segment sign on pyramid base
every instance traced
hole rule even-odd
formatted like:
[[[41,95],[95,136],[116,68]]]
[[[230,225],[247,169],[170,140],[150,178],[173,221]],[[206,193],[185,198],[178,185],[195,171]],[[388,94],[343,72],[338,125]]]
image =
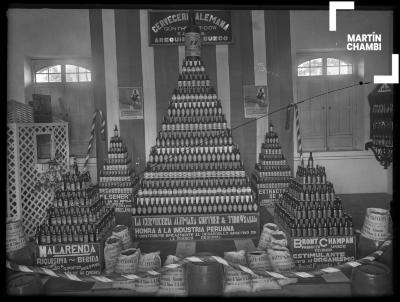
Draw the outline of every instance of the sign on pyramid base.
[[[132,227],[134,240],[170,241],[187,240],[195,241],[208,240],[225,240],[244,239],[259,238],[260,226],[260,216],[258,212],[256,213],[205,214],[175,215],[134,216],[133,215]]]

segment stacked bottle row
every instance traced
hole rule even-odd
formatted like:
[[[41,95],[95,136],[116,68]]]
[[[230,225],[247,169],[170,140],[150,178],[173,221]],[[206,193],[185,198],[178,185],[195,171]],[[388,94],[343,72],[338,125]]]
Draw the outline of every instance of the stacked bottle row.
[[[388,99],[384,99],[374,102],[374,103],[370,101],[371,111],[371,132],[371,138],[374,145],[379,146],[393,147],[393,102],[391,98]]]
[[[262,145],[261,152],[259,155],[259,161],[255,166],[255,170],[253,174],[253,186],[255,187],[261,204],[268,207],[273,207],[273,204],[277,202],[282,195],[287,189],[289,180],[291,176],[291,170],[285,159],[280,146],[278,135],[274,130],[272,124],[270,124],[269,129],[265,136],[265,139]]]
[[[114,198],[113,194],[128,194],[127,200],[130,200],[131,206],[133,201],[133,197],[136,193],[140,185],[138,176],[136,175],[131,167],[131,162],[128,158],[128,154],[126,146],[120,136],[117,126],[115,126],[114,135],[110,140],[108,155],[104,161],[103,168],[100,173],[99,184],[100,195],[110,204],[115,203],[118,198]]]
[[[205,71],[205,67],[200,57],[186,56],[182,66],[182,71],[178,79],[178,86],[173,92],[161,129],[156,139],[156,144],[151,150],[142,182],[135,201],[135,215],[145,215],[210,213],[253,212],[259,209],[244,170],[238,146],[233,143],[232,133],[227,127],[221,103],[216,94]]]
[[[284,193],[282,197],[276,205],[274,214],[277,221],[291,236],[307,237],[314,236],[349,236],[353,235],[353,225],[351,216],[344,212],[341,200],[335,194],[333,186],[326,178],[325,168],[318,165],[314,168],[314,160],[310,152],[307,167],[305,167],[303,158],[296,174],[296,178],[292,178],[289,183],[288,191]]]
[[[100,197],[98,188],[91,184],[89,173],[80,174],[75,163],[75,172],[71,174],[70,171],[64,175],[63,179],[79,179],[83,174],[85,179],[83,186],[70,184],[77,182],[63,181],[61,189],[56,191],[53,203],[48,209],[44,223],[38,226],[36,236],[37,244],[73,243],[84,242],[96,242],[104,238],[115,224],[114,208],[107,206],[104,200]]]

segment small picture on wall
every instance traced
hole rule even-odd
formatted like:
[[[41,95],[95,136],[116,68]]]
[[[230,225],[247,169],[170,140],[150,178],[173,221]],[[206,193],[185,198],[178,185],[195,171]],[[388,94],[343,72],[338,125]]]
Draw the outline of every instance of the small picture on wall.
[[[143,119],[143,91],[142,87],[119,87],[119,104],[120,118],[121,120],[126,119]]]
[[[262,116],[268,114],[269,103],[268,92],[266,84],[262,86],[260,85],[243,85],[244,103],[244,110],[245,118],[253,118]]]

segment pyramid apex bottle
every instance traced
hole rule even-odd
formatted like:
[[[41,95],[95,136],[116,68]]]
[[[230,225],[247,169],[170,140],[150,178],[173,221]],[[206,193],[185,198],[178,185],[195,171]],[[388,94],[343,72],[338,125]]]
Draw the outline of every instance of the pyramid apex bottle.
[[[200,49],[201,45],[200,30],[195,21],[195,14],[193,10],[189,10],[189,20],[188,24],[185,29],[185,57],[200,57]]]

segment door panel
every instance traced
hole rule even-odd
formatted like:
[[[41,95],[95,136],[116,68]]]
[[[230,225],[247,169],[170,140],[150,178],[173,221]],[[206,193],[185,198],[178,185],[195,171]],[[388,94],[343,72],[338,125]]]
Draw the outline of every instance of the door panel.
[[[353,87],[331,93],[327,97],[327,144],[328,150],[344,150],[353,148],[353,134],[354,124],[353,119],[354,113],[355,87]],[[331,90],[338,89],[344,87],[353,81],[352,77],[346,76],[341,76],[339,77],[334,76],[330,77],[327,77],[327,81],[328,89]]]
[[[326,96],[319,96],[321,97],[314,98],[299,105],[300,126],[303,148],[304,151],[313,150],[318,150],[322,151],[325,150],[326,116]],[[325,92],[325,83],[322,77],[308,77],[306,78],[298,78],[297,85],[297,95],[299,101],[318,95]]]

